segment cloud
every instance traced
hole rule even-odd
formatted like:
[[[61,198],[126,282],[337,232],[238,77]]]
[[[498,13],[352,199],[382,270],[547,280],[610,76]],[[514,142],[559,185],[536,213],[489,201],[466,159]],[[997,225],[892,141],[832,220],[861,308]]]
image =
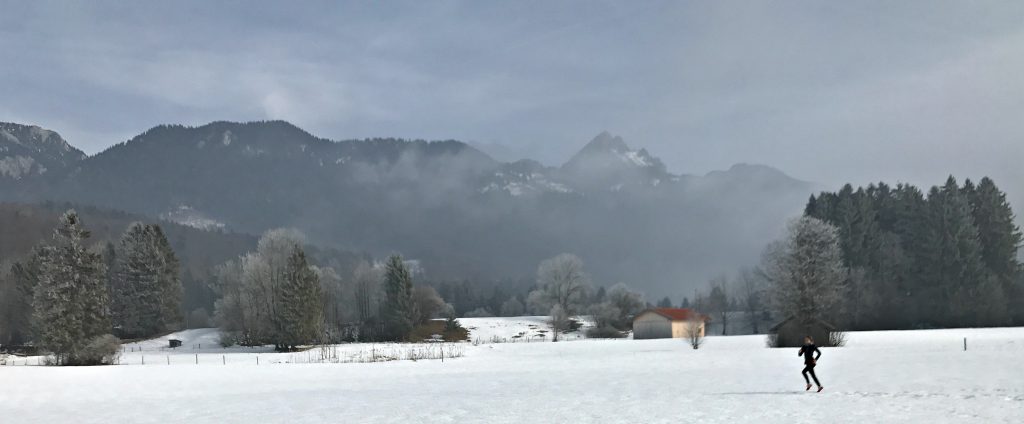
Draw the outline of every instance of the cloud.
[[[507,146],[517,156],[528,155],[558,165],[598,132],[607,128],[662,157],[672,171],[700,174],[739,162],[767,162],[801,178],[833,184],[888,179],[930,184],[946,174],[993,175],[1024,201],[1024,177],[1008,159],[1021,156],[1022,65],[1024,3],[995,1],[981,6],[959,2],[777,3],[588,2],[486,4],[459,2],[284,5],[187,2],[145,5],[98,2],[75,4],[37,2],[12,6],[0,19],[0,47],[15,61],[0,69],[0,119],[26,121],[53,128],[90,154],[160,123],[200,124],[215,120],[286,119],[320,136],[338,139],[380,136],[463,140]]]

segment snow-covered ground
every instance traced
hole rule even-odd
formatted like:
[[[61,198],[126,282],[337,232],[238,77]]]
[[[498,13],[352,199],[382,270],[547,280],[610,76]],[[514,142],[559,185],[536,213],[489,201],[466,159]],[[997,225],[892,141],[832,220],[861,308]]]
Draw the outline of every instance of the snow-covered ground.
[[[216,348],[202,354],[219,359],[197,365],[182,361],[168,365],[147,359],[147,366],[75,367],[0,366],[0,422],[244,423],[248,422],[543,423],[663,423],[692,422],[869,423],[1024,422],[1024,328],[851,333],[847,348],[825,349],[817,370],[827,390],[821,393],[805,393],[799,372],[802,364],[794,349],[767,349],[762,336],[709,337],[704,347],[695,351],[679,340],[584,340],[560,343],[517,343],[465,344],[465,356],[454,360],[335,364],[272,363],[241,360],[256,352],[217,353]],[[517,330],[504,319],[464,320],[484,336]],[[210,337],[209,331],[197,330],[194,339]],[[963,351],[963,337],[968,338],[968,351]],[[263,352],[261,356],[288,355]]]
[[[477,344],[484,343],[550,342],[552,338],[547,316],[524,316],[521,317],[459,318],[460,323],[470,331],[469,339]],[[571,332],[567,334],[560,334],[558,339],[566,341],[582,339],[584,330],[591,324],[587,318],[577,318],[582,319],[583,327],[578,331]]]

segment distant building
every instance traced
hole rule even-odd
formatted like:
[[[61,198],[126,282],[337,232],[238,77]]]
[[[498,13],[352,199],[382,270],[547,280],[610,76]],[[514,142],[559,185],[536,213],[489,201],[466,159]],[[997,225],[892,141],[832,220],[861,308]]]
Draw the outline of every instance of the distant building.
[[[180,340],[174,339],[170,339],[169,342],[169,347],[172,348],[177,348],[182,346],[182,341]]]
[[[810,335],[814,340],[816,345],[826,347],[832,344],[832,334],[837,331],[836,327],[820,319],[812,319],[808,322],[803,322],[791,316],[769,329],[769,333],[774,337],[773,347],[798,347],[802,346],[804,337]]]
[[[691,309],[681,308],[653,308],[645,311],[637,315],[633,321],[633,339],[681,338],[688,337],[687,328],[691,323],[691,319],[696,319],[700,336],[704,336],[707,317]]]

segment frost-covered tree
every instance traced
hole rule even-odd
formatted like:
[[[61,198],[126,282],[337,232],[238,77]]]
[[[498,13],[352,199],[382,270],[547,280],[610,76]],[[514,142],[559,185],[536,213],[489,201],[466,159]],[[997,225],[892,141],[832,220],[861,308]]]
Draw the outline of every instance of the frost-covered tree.
[[[631,328],[633,317],[642,312],[646,305],[643,294],[635,291],[631,290],[629,286],[621,282],[617,283],[607,290],[606,303],[618,311],[618,315],[610,324],[615,328],[621,330],[627,330]]]
[[[571,315],[577,311],[589,285],[589,279],[583,270],[583,261],[578,257],[571,254],[562,254],[546,260],[539,265],[537,275],[537,289],[529,293],[528,302],[533,310],[550,310],[554,306],[559,306],[562,312]]]
[[[414,287],[412,297],[412,302],[415,314],[413,324],[418,325],[423,324],[438,316],[445,306],[445,302],[434,288],[430,286],[421,285]]]
[[[502,303],[500,311],[500,315],[504,317],[514,317],[523,315],[525,312],[525,308],[522,302],[520,302],[516,297],[512,297]]]
[[[559,339],[560,333],[569,329],[571,322],[569,313],[559,304],[557,303],[553,305],[549,314],[549,322],[552,332],[552,341],[556,343]]]
[[[705,329],[705,319],[698,313],[694,313],[689,316],[686,322],[684,329],[684,335],[687,340],[693,349],[697,350],[704,343]]]
[[[786,239],[768,246],[762,260],[762,270],[771,288],[771,296],[775,309],[784,317],[792,316],[803,322],[810,322],[815,319],[826,319],[831,317],[833,308],[841,300],[846,273],[843,263],[836,227],[815,218],[805,216],[790,223]]]
[[[378,309],[377,304],[379,304],[384,276],[383,269],[374,267],[366,261],[363,261],[358,264],[353,273],[354,295],[354,306],[357,312],[358,321],[362,324],[368,324],[377,317]]]
[[[722,324],[722,335],[727,335],[727,330],[730,307],[728,292],[728,283],[725,277],[717,277],[710,282],[710,288],[707,300],[706,309],[700,312],[711,314]]]
[[[595,328],[600,329],[613,329],[618,330],[622,313],[620,309],[607,302],[603,302],[589,306],[587,312],[592,318]]]
[[[265,233],[258,242],[256,251],[245,254],[238,259],[227,263],[218,268],[215,289],[223,297],[216,303],[216,319],[222,331],[222,343],[240,343],[246,345],[273,344],[280,346],[290,346],[316,342],[315,338],[298,341],[286,334],[285,323],[281,318],[282,314],[291,316],[304,316],[298,313],[283,312],[284,305],[292,305],[283,299],[284,288],[295,282],[290,270],[296,270],[294,255],[297,247],[302,248],[302,235],[292,230],[276,229]],[[323,314],[323,302],[317,297],[316,308]],[[310,296],[297,294],[290,299],[305,299]]]
[[[91,362],[91,358],[85,357],[87,345],[98,337],[110,332],[111,327],[109,314],[110,304],[108,291],[105,281],[105,271],[100,255],[87,250],[85,245],[90,233],[84,229],[76,212],[70,209],[61,216],[51,241],[41,249],[38,279],[33,298],[34,318],[39,346],[52,353],[56,364],[65,365]]]
[[[762,298],[763,296],[763,286],[759,277],[755,271],[748,269],[744,269],[740,271],[735,283],[735,286],[739,300],[739,305],[745,314],[750,330],[754,334],[760,334],[761,330],[760,324],[764,313],[765,303]]]
[[[354,297],[354,287],[351,280],[344,279],[331,267],[322,267],[310,266],[316,272],[321,288],[324,316],[324,327],[325,340],[333,342],[339,341],[347,336],[350,340],[359,334],[351,326],[358,322]]]

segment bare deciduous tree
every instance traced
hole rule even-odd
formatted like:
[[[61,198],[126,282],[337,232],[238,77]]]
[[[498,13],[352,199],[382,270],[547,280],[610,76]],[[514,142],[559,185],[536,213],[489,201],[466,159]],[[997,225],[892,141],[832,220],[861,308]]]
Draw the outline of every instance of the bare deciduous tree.
[[[444,307],[445,303],[438,293],[432,286],[414,286],[412,298],[415,316],[413,324],[417,325],[425,323],[431,319],[437,317]]]
[[[760,328],[761,314],[763,306],[762,298],[763,294],[763,288],[759,277],[752,269],[741,269],[737,278],[735,286],[739,299],[739,303],[745,314],[752,333],[755,334],[760,334]]]
[[[685,337],[693,349],[698,349],[704,343],[704,320],[702,315],[698,313],[692,313],[686,323],[685,332]]]
[[[538,268],[538,289],[530,293],[529,300],[532,306],[538,306],[547,310],[556,305],[560,306],[567,314],[573,315],[589,284],[589,278],[583,271],[583,261],[578,257],[571,254],[561,254],[553,258],[541,262]]]
[[[357,312],[357,318],[362,323],[368,322],[376,313],[376,306],[379,300],[383,278],[383,269],[374,267],[366,261],[362,261],[357,266],[353,273],[354,295],[355,308]]]
[[[552,341],[557,343],[560,333],[568,329],[570,324],[570,316],[560,305],[556,304],[551,308],[549,323],[552,329],[553,336]]]

